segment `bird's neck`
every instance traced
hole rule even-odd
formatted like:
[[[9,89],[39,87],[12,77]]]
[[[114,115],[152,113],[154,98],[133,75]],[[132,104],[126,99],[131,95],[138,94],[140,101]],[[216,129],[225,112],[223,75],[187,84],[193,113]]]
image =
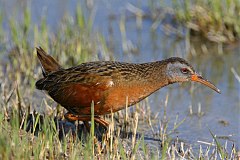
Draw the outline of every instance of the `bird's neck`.
[[[143,72],[145,79],[145,83],[146,81],[147,85],[152,86],[152,90],[155,91],[169,84],[171,84],[166,73],[167,65],[165,62],[166,61],[156,61],[158,62],[153,62],[145,64],[144,74]]]

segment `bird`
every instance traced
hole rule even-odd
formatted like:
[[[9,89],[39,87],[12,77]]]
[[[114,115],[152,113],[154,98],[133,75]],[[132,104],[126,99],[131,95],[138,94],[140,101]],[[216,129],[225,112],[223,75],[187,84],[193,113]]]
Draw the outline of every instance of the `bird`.
[[[188,62],[182,58],[174,57],[159,61],[144,63],[131,63],[112,61],[98,61],[82,63],[80,65],[65,69],[52,57],[48,54],[39,46],[37,49],[37,56],[41,65],[43,77],[37,81],[35,85],[37,89],[45,91],[52,99],[65,108],[68,112],[64,115],[67,120],[72,121],[83,121],[84,125],[91,121],[91,107],[93,104],[94,110],[94,121],[107,128],[109,123],[100,116],[116,112],[139,102],[158,90],[168,85],[179,82],[198,82],[210,88],[218,93],[221,93],[219,89],[212,83],[198,74]]]

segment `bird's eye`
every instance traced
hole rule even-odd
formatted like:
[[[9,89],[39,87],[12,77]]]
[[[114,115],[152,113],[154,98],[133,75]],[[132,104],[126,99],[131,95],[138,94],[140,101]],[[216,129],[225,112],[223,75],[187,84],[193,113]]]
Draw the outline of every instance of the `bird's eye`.
[[[190,71],[186,68],[181,68],[181,72],[184,74],[190,73],[188,72]]]

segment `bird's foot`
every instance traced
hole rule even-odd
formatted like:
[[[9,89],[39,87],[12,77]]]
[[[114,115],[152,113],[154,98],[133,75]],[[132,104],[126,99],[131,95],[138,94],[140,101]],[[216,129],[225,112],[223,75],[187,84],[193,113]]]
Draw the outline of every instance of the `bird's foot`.
[[[96,125],[94,140],[94,144],[96,145],[98,152],[104,152],[108,143],[110,142],[109,139],[110,135],[109,130],[109,123],[102,118],[98,116],[94,116],[94,121],[99,124],[98,128]],[[91,121],[91,115],[76,115],[68,112],[63,116],[69,121],[75,121],[80,120],[78,121],[83,121],[85,127],[89,134],[90,132],[90,128],[89,121]],[[103,129],[104,127],[104,131]]]

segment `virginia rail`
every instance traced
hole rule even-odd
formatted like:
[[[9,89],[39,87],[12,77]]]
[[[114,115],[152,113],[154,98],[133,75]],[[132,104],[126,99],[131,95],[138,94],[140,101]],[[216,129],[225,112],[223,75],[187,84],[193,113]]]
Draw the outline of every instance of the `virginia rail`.
[[[207,80],[200,75],[196,73],[192,66],[182,58],[174,57],[165,60],[147,63],[139,63],[141,64],[107,61],[100,61],[83,63],[77,66],[66,69],[62,68],[49,54],[48,56],[40,46],[37,50],[37,55],[42,66],[42,72],[44,77],[36,82],[36,88],[40,90],[44,90],[58,103],[69,111],[65,116],[67,120],[78,120],[83,121],[86,125],[91,119],[91,105],[94,101],[94,120],[105,127],[109,126],[107,122],[98,116],[119,111],[127,106],[131,106],[142,100],[159,89],[167,85],[178,82],[193,81],[199,82],[209,87],[220,94],[220,90]]]

